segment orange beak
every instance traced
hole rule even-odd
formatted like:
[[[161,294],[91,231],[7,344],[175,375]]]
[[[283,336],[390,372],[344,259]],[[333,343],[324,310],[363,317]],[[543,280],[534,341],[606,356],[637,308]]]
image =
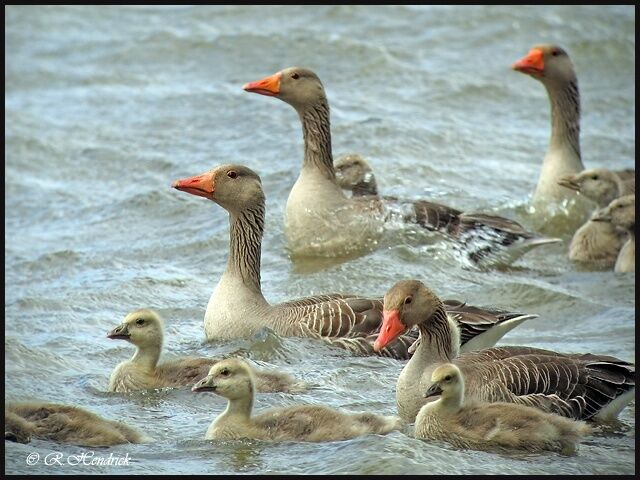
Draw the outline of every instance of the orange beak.
[[[215,177],[213,169],[212,171],[193,177],[177,180],[172,183],[172,187],[191,194],[204,197],[211,200],[214,200],[215,182]]]
[[[399,310],[393,310],[391,311],[383,310],[383,323],[379,334],[374,344],[374,351],[378,352],[383,348],[390,343],[407,330],[407,327],[400,321]]]
[[[253,82],[247,83],[243,86],[243,90],[250,92],[268,96],[277,96],[280,92],[280,81],[282,74],[279,72],[261,80]]]
[[[544,73],[544,54],[542,50],[538,48],[533,48],[527,55],[513,64],[512,68],[517,71],[538,77],[542,77]]]

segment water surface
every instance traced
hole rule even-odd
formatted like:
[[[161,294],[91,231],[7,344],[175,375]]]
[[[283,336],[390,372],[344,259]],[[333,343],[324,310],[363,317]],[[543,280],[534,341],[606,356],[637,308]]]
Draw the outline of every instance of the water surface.
[[[5,443],[5,468],[8,473],[251,473],[386,474],[493,473],[610,474],[635,472],[634,404],[620,415],[621,424],[586,438],[576,456],[503,454],[457,450],[442,442],[427,443],[400,432],[325,444],[203,441],[207,425],[226,405],[221,398],[180,389],[122,395],[105,392],[112,367],[133,354],[132,346],[104,337],[129,311],[144,306],[156,308],[167,320],[166,355],[241,355],[267,367],[280,368],[314,385],[305,395],[260,394],[256,408],[302,402],[323,403],[348,410],[395,414],[395,381],[404,363],[392,359],[358,358],[306,339],[279,338],[265,331],[253,339],[223,344],[204,344],[202,319],[209,296],[225,266],[228,244],[228,219],[216,204],[170,189],[172,180],[198,174],[220,163],[243,163],[261,174],[268,202],[262,266],[262,290],[271,302],[335,290],[378,296],[399,279],[420,278],[444,298],[459,298],[478,305],[497,305],[541,315],[510,333],[502,342],[564,351],[601,353],[632,361],[635,357],[635,276],[575,267],[566,258],[570,234],[557,228],[565,243],[531,252],[509,268],[485,271],[461,263],[449,243],[420,232],[400,232],[400,241],[347,262],[323,261],[291,262],[286,252],[282,222],[284,204],[302,163],[302,138],[297,114],[284,102],[245,93],[240,86],[294,64],[314,68],[324,83],[331,106],[334,153],[360,152],[373,164],[382,193],[439,201],[459,208],[505,214],[532,228],[526,205],[536,182],[549,135],[549,106],[543,86],[509,67],[538,42],[558,42],[569,52],[577,69],[582,97],[582,152],[586,167],[629,168],[635,159],[635,15],[633,7],[435,7],[423,6],[221,7],[11,7],[5,9],[5,394],[6,400],[39,399],[81,405],[109,418],[122,419],[157,439],[152,445],[117,446],[97,453],[130,454],[130,466],[26,466],[29,452],[77,454],[87,449],[37,440],[27,445]]]

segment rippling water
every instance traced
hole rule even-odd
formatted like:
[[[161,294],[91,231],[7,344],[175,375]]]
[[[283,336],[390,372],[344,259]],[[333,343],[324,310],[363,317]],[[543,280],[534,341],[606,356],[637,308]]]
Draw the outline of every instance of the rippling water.
[[[291,263],[285,249],[281,215],[302,161],[302,140],[297,114],[285,103],[242,92],[241,85],[295,64],[313,68],[325,84],[332,111],[333,153],[359,152],[371,160],[382,193],[434,199],[456,207],[504,214],[532,227],[525,206],[535,184],[548,141],[550,108],[542,85],[508,68],[535,43],[554,41],[567,48],[577,68],[582,96],[582,147],[585,166],[630,167],[635,159],[635,14],[632,6],[542,7],[329,7],[9,7],[5,8],[5,384],[7,400],[40,399],[81,405],[109,418],[125,420],[157,439],[152,445],[117,446],[96,454],[128,453],[134,462],[127,467],[25,465],[29,452],[77,454],[87,449],[37,440],[27,445],[5,443],[6,473],[479,473],[609,474],[635,472],[634,403],[620,414],[620,424],[585,439],[576,456],[500,454],[457,450],[441,442],[428,443],[399,432],[332,443],[204,442],[207,424],[224,408],[225,401],[214,395],[193,395],[188,388],[125,395],[106,393],[111,368],[134,352],[130,345],[105,339],[106,332],[136,307],[151,306],[167,320],[166,355],[243,355],[262,365],[278,367],[315,385],[304,395],[266,394],[258,396],[257,408],[301,402],[323,403],[353,411],[395,412],[395,382],[403,364],[391,359],[357,358],[306,339],[280,338],[266,331],[252,339],[226,344],[204,344],[202,318],[211,291],[225,266],[228,244],[227,214],[213,203],[170,189],[170,182],[230,161],[245,164],[260,173],[268,200],[262,276],[264,295],[273,302],[331,290],[379,295],[400,278],[420,278],[444,297],[538,313],[541,317],[520,326],[500,342],[568,351],[591,352],[635,359],[635,276],[575,267],[565,257],[571,233],[556,225],[565,243],[533,250],[510,268],[484,272],[459,262],[450,244],[417,232],[403,232],[401,242],[344,263],[326,260]]]

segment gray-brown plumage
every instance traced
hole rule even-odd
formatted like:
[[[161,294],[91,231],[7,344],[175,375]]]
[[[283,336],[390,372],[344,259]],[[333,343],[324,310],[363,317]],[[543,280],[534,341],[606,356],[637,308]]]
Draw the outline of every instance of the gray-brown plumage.
[[[216,358],[182,358],[158,363],[162,349],[164,333],[163,319],[154,311],[149,309],[141,309],[129,313],[122,324],[107,333],[108,338],[125,340],[137,346],[136,352],[132,358],[119,364],[110,375],[109,391],[122,392],[191,385],[197,380],[205,376],[211,367],[221,360]],[[255,370],[258,392],[297,392],[303,389],[303,384],[297,382],[290,376],[282,372]]]
[[[557,243],[562,239],[545,237],[526,230],[520,223],[500,216],[478,213],[467,213],[448,206],[424,200],[404,201],[392,196],[382,196],[389,217],[398,214],[407,222],[416,223],[427,230],[439,232],[462,246],[472,261],[480,263],[510,263],[531,249],[542,244]],[[337,181],[341,188],[352,191],[353,196],[378,196],[377,183],[372,169],[362,156],[355,154],[350,154],[338,158],[334,163]]]
[[[500,448],[524,450],[534,452],[545,450],[558,451],[567,454],[574,453],[577,441],[592,430],[583,422],[579,422],[524,405],[502,402],[489,403],[465,400],[463,374],[455,364],[445,363],[436,368],[432,373],[431,386],[423,396],[431,401],[423,406],[416,417],[415,428],[415,437],[433,440],[444,440],[459,448],[467,448],[484,450]]]
[[[290,301],[271,306],[262,294],[260,283],[260,269],[261,247],[264,225],[265,199],[259,176],[247,167],[236,165],[222,165],[202,175],[174,182],[174,188],[212,200],[228,211],[230,223],[230,249],[226,268],[209,301],[205,315],[205,333],[209,340],[224,340],[249,337],[266,326],[281,336],[298,336],[319,338],[359,354],[376,354],[373,350],[373,342],[382,322],[382,300],[378,298],[365,298],[348,294],[319,295]],[[448,301],[445,308],[452,311],[465,334],[465,341],[477,336],[482,337],[474,341],[475,348],[494,344],[501,336],[521,322],[535,316],[490,309],[482,309],[454,301]],[[408,358],[410,346],[416,338],[416,333],[409,332],[393,344],[380,350],[377,354],[396,358]]]
[[[34,402],[13,403],[5,406],[5,439],[22,443],[27,443],[32,438],[40,438],[90,447],[98,447],[129,443],[142,443],[150,440],[131,427],[121,422],[107,420],[82,408],[58,404],[32,401]]]
[[[443,363],[454,363],[461,369],[466,379],[465,392],[467,398],[487,402],[504,401],[532,406],[573,419],[614,418],[635,395],[635,368],[633,364],[613,357],[590,354],[564,354],[538,348],[514,346],[496,347],[459,355],[459,331],[455,323],[447,314],[442,303],[434,293],[418,280],[397,282],[385,295],[383,324],[374,348],[381,348],[405,331],[417,326],[420,333],[419,343],[413,355],[400,374],[396,388],[396,398],[401,418],[412,422],[425,401],[423,394],[430,386],[433,370]]]
[[[531,201],[538,210],[547,211],[547,206],[569,200],[577,205],[573,216],[582,222],[590,208],[587,202],[578,197],[570,189],[577,190],[563,182],[583,173],[584,167],[581,159],[580,138],[580,97],[577,76],[572,62],[567,52],[562,47],[552,44],[542,44],[532,47],[527,55],[512,65],[512,69],[528,75],[542,83],[547,92],[551,109],[551,135],[538,182]],[[635,189],[634,170],[626,169],[613,172],[626,183],[632,184]]]
[[[371,413],[344,413],[321,405],[302,405],[280,408],[273,408],[252,416],[255,389],[253,374],[244,361],[237,359],[226,359],[210,369],[209,375],[193,386],[193,392],[213,392],[227,399],[228,403],[226,410],[213,421],[206,432],[205,439],[231,439],[248,438],[280,441],[291,440],[317,442],[323,441],[344,440],[371,433],[382,434],[401,428],[403,422],[397,417],[376,415]]]
[[[612,201],[607,207],[597,212],[592,220],[598,223],[609,224],[622,229],[626,231],[627,239],[621,249],[615,262],[614,271],[619,272],[635,272],[635,194],[624,196]]]
[[[290,67],[262,80],[244,85],[246,91],[276,97],[292,106],[297,112],[301,121],[304,143],[304,159],[301,172],[288,197],[285,214],[285,233],[291,252],[301,255],[337,256],[344,251],[353,251],[356,245],[362,245],[369,249],[374,248],[385,227],[385,223],[396,216],[389,214],[393,202],[372,195],[355,195],[350,198],[345,196],[336,178],[331,147],[330,114],[329,105],[324,88],[318,76],[310,69],[299,67]],[[514,229],[515,222],[507,221],[506,230],[501,233],[499,217],[476,215],[466,220],[474,227],[466,232],[472,237],[464,241],[466,246],[474,246],[470,260],[486,263],[509,263],[535,246],[560,241],[531,234],[518,225],[517,233]],[[417,224],[429,230],[446,230],[449,219],[442,221],[438,215],[443,206],[436,206],[435,213],[431,202],[416,203],[414,214],[400,216],[407,223]],[[491,256],[491,245],[514,245],[509,254]],[[491,222],[486,233],[480,227],[486,220]]]

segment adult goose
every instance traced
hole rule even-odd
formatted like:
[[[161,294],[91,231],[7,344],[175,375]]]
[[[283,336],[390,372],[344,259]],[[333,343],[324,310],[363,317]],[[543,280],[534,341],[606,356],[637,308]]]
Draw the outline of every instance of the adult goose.
[[[302,125],[304,144],[304,160],[300,174],[288,197],[285,213],[285,234],[292,252],[299,255],[338,256],[353,250],[356,244],[368,249],[375,247],[383,233],[385,219],[389,218],[388,206],[378,197],[356,195],[350,198],[346,197],[336,180],[331,147],[330,116],[329,105],[322,82],[312,70],[299,67],[291,67],[258,81],[245,84],[243,88],[249,92],[276,97],[291,105],[298,112]],[[517,255],[511,254],[496,258],[499,263],[509,262],[535,246],[556,242],[559,240],[538,237],[525,230],[516,222],[496,216],[479,214],[470,216],[466,233],[477,237],[482,245],[472,251],[471,259],[475,261],[487,260],[487,252],[492,248],[512,246],[521,252]],[[449,224],[459,222],[463,212],[426,201],[416,206],[416,213],[404,219],[431,230],[449,229]]]
[[[465,396],[470,399],[487,402],[501,401],[529,405],[573,419],[614,418],[635,395],[635,368],[633,364],[608,356],[585,354],[563,354],[537,348],[514,346],[496,347],[459,355],[459,329],[447,313],[438,297],[421,282],[414,280],[397,282],[384,296],[384,321],[374,348],[379,349],[410,328],[417,326],[420,334],[415,352],[400,374],[396,388],[396,399],[401,418],[412,422],[425,402],[424,393],[432,384],[432,372],[442,363],[455,363],[465,376]]]
[[[558,182],[561,177],[578,174],[584,169],[581,157],[580,142],[580,99],[577,78],[574,67],[566,51],[558,45],[548,44],[541,44],[533,47],[526,56],[511,65],[514,70],[529,75],[543,84],[547,92],[551,107],[551,136],[538,182],[532,197],[532,204],[544,211],[550,210],[550,206],[568,200],[578,205],[580,210],[587,211],[584,201],[576,197],[576,194],[562,187]],[[634,175],[634,170],[625,170],[616,172],[625,179]]]
[[[573,453],[577,442],[591,430],[587,424],[545,412],[529,406],[503,402],[488,403],[474,402],[466,402],[464,396],[464,380],[461,370],[454,364],[443,364],[435,369],[431,378],[432,384],[425,394],[425,398],[438,397],[439,399],[429,402],[420,409],[415,422],[415,437],[436,440],[444,440],[459,448],[486,449],[503,448],[525,450],[531,452],[546,450],[559,451],[566,454]]]
[[[139,309],[128,314],[120,325],[111,330],[106,336],[111,339],[125,340],[136,346],[136,352],[132,358],[117,365],[110,376],[109,391],[124,392],[191,385],[197,380],[205,376],[211,367],[221,360],[214,358],[182,358],[158,363],[162,350],[164,331],[163,319],[152,309]],[[261,392],[296,392],[304,388],[286,373],[257,370],[255,372],[257,389]]]
[[[592,221],[600,223],[609,223],[626,231],[627,235],[627,240],[622,247],[615,262],[614,269],[615,272],[635,272],[635,194],[631,195],[626,195],[613,201],[605,208],[597,212]]]
[[[228,403],[226,410],[211,423],[205,435],[205,439],[235,439],[246,438],[281,441],[292,440],[314,442],[344,440],[371,433],[384,434],[401,428],[403,423],[398,417],[377,415],[372,413],[347,413],[335,410],[323,405],[301,405],[269,409],[252,416],[255,393],[255,382],[252,371],[243,360],[228,358],[213,366],[208,375],[192,387],[193,392],[212,392],[227,399]]]
[[[410,356],[409,348],[417,336],[416,332],[408,332],[383,349],[374,352],[373,345],[382,320],[382,300],[378,298],[366,298],[345,294],[332,294],[312,296],[271,306],[262,294],[260,282],[260,263],[265,211],[265,198],[260,178],[252,169],[239,165],[221,165],[201,175],[175,181],[172,187],[213,201],[228,211],[230,226],[230,246],[226,269],[213,292],[207,306],[204,322],[206,338],[210,340],[224,340],[249,337],[265,326],[280,335],[322,338],[336,345],[364,355],[376,354],[404,359]],[[469,349],[492,345],[507,332],[525,320],[537,317],[533,315],[506,312],[498,309],[483,309],[452,300],[445,302],[445,307],[460,325],[462,333],[461,343],[469,343]]]
[[[410,222],[416,223],[428,230],[439,232],[463,247],[470,259],[479,264],[511,263],[526,252],[539,245],[562,242],[559,238],[544,237],[528,231],[517,222],[498,216],[478,213],[471,214],[440,204],[423,200],[404,201],[392,196],[383,196],[388,216],[394,216]],[[350,191],[353,197],[364,196],[378,196],[378,191],[376,178],[369,164],[360,154],[349,154],[339,157],[335,162],[336,180],[342,189]]]
[[[33,402],[12,403],[5,406],[5,439],[21,443],[27,443],[33,438],[40,438],[90,447],[101,447],[127,443],[142,443],[150,440],[133,428],[123,423],[105,419],[93,413],[78,407],[52,403],[31,401]]]

